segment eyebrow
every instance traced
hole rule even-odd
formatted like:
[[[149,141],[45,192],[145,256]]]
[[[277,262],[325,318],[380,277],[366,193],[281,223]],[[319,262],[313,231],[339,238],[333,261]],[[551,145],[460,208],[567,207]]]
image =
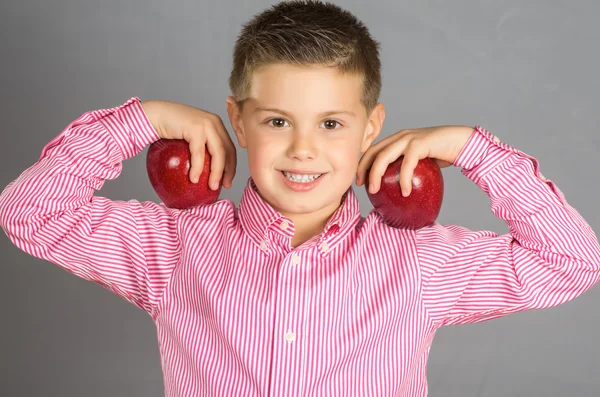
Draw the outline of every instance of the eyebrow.
[[[287,117],[291,117],[291,115],[285,111],[280,109],[274,108],[261,107],[257,107],[253,112],[256,112],[265,111],[278,113],[286,116]],[[335,110],[331,111],[326,111],[319,114],[319,118],[325,117],[336,114],[346,114],[354,117],[355,115],[354,113],[350,111],[338,110]]]

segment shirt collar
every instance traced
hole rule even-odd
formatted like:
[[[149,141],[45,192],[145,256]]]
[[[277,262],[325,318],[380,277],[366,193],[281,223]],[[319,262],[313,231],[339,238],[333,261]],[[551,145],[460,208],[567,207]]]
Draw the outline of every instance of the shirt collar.
[[[251,239],[262,249],[266,251],[269,243],[268,230],[275,230],[291,238],[294,228],[291,220],[276,210],[261,197],[253,180],[249,178],[241,198],[239,209],[239,218],[242,227]],[[357,224],[360,218],[360,209],[358,200],[351,186],[343,196],[341,204],[328,221],[319,237],[319,244],[325,243],[325,252],[331,251],[335,243]],[[285,229],[279,226],[285,222],[291,226]]]

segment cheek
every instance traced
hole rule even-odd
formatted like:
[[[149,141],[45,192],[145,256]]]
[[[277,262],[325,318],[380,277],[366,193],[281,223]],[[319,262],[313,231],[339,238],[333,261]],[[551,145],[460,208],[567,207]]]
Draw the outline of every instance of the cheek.
[[[274,142],[263,139],[253,139],[248,143],[247,150],[249,167],[251,171],[258,172],[272,166],[275,162],[277,156],[278,150],[277,146]]]
[[[257,176],[259,171],[264,168],[264,163],[265,159],[261,150],[260,147],[254,147],[248,146],[248,152],[247,150],[248,159],[248,163],[251,174],[255,177]]]
[[[343,172],[347,171],[350,173],[355,173],[360,159],[360,144],[352,141],[341,141],[331,145],[327,151],[327,156],[330,162],[338,172]]]

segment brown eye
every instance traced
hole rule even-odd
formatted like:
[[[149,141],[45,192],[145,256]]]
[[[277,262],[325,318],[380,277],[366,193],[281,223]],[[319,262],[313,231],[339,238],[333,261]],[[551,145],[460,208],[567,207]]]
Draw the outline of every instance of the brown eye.
[[[335,126],[340,126],[340,123],[335,120],[327,120],[323,123],[326,129],[334,129],[337,127]]]
[[[271,119],[269,122],[273,127],[280,128],[285,126],[286,121],[283,119]]]

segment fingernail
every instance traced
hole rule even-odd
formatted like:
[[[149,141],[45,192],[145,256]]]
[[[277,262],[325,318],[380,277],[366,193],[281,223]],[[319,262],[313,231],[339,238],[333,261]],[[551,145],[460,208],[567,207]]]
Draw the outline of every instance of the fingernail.
[[[218,187],[218,183],[216,182],[212,182],[211,184],[211,188],[214,190],[216,190]]]
[[[194,176],[192,178],[192,183],[197,183],[198,181],[198,177]]]

